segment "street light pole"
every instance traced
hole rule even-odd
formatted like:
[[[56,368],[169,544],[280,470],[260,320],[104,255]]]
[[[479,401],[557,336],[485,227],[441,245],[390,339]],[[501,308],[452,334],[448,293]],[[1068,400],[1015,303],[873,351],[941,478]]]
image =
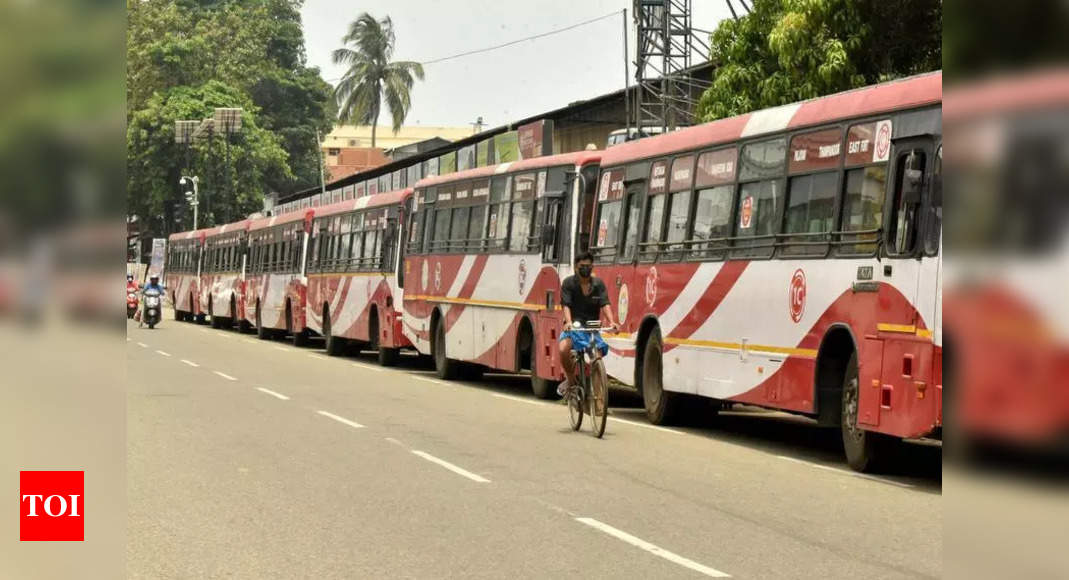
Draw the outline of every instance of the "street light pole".
[[[192,192],[188,191],[185,193],[187,200],[193,211],[193,230],[198,230],[198,217],[199,195],[198,186],[199,180],[197,176],[187,177],[189,176],[182,176],[180,180],[180,185],[184,185],[188,182],[192,184],[193,190]]]

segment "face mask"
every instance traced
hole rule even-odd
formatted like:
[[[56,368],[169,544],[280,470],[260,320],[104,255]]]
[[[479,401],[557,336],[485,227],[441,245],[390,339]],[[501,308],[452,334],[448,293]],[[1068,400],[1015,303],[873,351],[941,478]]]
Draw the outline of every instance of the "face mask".
[[[585,278],[590,277],[593,267],[589,265],[578,266],[578,272],[581,277]]]

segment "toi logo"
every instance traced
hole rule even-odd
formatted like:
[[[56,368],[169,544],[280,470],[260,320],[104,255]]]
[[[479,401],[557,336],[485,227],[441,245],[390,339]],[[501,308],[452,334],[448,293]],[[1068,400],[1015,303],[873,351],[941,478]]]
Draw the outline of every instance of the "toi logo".
[[[798,268],[793,275],[789,289],[789,311],[792,319],[796,324],[800,321],[804,313],[806,297],[806,281],[804,271]]]
[[[20,541],[84,541],[84,471],[20,471]]]

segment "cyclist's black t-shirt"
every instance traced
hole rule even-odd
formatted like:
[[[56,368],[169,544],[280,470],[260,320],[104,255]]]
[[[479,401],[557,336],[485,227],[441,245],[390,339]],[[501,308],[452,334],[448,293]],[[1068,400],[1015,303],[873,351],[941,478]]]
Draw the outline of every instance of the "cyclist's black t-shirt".
[[[598,321],[600,317],[600,311],[603,306],[608,304],[607,289],[601,279],[591,276],[590,295],[584,295],[578,275],[573,275],[568,277],[563,281],[561,291],[561,304],[570,308],[573,320],[585,324],[590,321]]]

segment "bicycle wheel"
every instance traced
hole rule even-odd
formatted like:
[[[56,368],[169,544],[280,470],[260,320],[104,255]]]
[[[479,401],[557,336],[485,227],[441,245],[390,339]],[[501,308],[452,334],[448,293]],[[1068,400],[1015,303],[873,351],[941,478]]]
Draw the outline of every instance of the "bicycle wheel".
[[[572,430],[577,431],[581,428],[583,419],[583,394],[585,389],[582,384],[570,386],[570,391],[566,396]],[[577,364],[576,373],[577,378],[582,382],[583,378],[582,367]]]
[[[591,366],[589,411],[591,418],[592,434],[600,439],[604,434],[607,422],[608,406],[608,380],[603,361],[599,358]]]

